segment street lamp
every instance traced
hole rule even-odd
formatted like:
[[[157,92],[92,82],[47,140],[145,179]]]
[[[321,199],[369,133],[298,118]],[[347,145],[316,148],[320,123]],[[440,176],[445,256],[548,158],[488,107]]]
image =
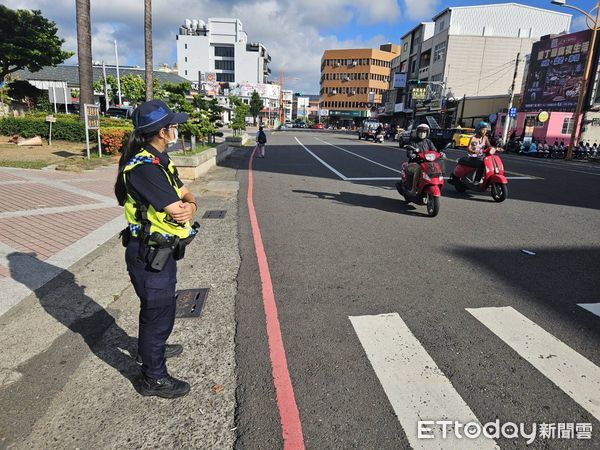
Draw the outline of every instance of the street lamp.
[[[600,0],[596,4],[588,13],[577,7],[567,4],[565,0],[551,0],[551,4],[575,10],[582,14],[586,17],[586,24],[592,32],[591,44],[588,53],[585,66],[583,79],[581,80],[578,100],[575,111],[572,130],[569,145],[565,160],[571,160],[576,139],[580,116],[588,86],[589,76],[593,60],[597,33],[600,27]],[[593,14],[595,10],[595,18]]]

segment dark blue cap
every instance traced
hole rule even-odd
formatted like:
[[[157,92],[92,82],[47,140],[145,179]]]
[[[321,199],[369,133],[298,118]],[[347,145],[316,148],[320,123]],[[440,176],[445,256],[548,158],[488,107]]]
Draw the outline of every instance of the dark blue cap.
[[[188,121],[188,114],[184,113],[173,113],[170,109],[162,100],[150,100],[139,105],[134,111],[132,117],[133,123],[136,131],[146,134],[157,131],[171,124],[182,123]]]

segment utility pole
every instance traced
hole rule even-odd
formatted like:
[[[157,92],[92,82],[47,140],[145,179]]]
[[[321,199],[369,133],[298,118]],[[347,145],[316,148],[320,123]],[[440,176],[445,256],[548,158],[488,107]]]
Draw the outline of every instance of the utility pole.
[[[118,53],[117,42],[118,41],[114,40],[115,51],[116,63],[117,87],[118,85],[118,95],[119,105],[122,105],[122,97],[120,80],[119,65]]]
[[[596,9],[596,16],[592,33],[591,41],[586,61],[583,77],[580,84],[580,90],[575,112],[573,118],[573,125],[569,145],[565,159],[567,160],[571,160],[573,155],[573,151],[575,144],[580,121],[580,116],[582,112],[586,96],[590,72],[595,52],[595,47],[600,16],[600,2],[599,2]]]
[[[105,110],[106,112],[109,108],[109,104],[108,89],[107,84],[106,69],[104,60],[102,61],[102,65],[104,84],[105,104]]]
[[[503,144],[506,145],[508,134],[510,121],[511,121],[509,114],[513,106],[514,97],[514,93],[516,81],[520,59],[520,53],[517,54],[514,73],[512,82],[510,90],[510,98],[506,116],[502,139]]]

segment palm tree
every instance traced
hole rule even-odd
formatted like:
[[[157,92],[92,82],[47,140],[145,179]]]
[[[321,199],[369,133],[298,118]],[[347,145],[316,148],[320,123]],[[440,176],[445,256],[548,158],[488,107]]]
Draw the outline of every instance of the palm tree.
[[[145,50],[145,83],[146,89],[145,98],[147,102],[153,98],[153,60],[152,37],[152,0],[144,0],[144,28]]]
[[[80,119],[84,121],[84,104],[94,104],[92,65],[91,29],[90,14],[90,0],[76,0],[76,20],[77,30],[78,58],[80,93]]]

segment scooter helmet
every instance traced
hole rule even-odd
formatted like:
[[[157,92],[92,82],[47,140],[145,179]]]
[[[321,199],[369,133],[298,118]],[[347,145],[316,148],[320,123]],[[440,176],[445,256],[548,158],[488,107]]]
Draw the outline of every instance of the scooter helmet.
[[[430,127],[426,124],[421,124],[417,126],[416,130],[416,134],[419,139],[425,139],[429,136],[430,132]]]
[[[475,129],[476,133],[478,133],[484,128],[489,129],[490,127],[489,123],[482,121],[483,122],[479,122]]]

